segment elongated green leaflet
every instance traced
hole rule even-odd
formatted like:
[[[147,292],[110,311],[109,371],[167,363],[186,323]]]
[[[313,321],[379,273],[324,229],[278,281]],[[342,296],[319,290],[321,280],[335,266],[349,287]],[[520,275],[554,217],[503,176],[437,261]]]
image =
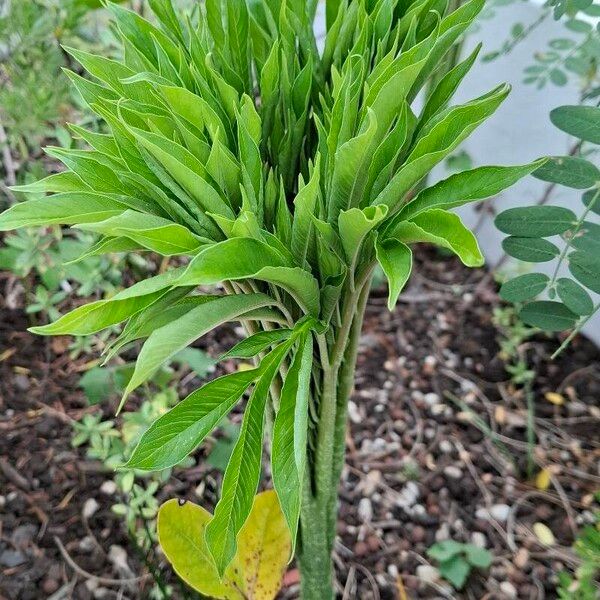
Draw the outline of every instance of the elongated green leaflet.
[[[271,458],[273,481],[292,539],[292,555],[295,548],[306,464],[306,451],[308,428],[310,385],[312,366],[312,336],[309,332],[300,339],[299,346],[287,375],[282,389],[279,408],[274,425]]]
[[[263,294],[252,295],[223,297],[200,305],[153,332],[145,343],[139,355],[133,375],[128,384],[124,394],[124,398],[145,381],[166,361],[188,345],[202,336],[219,324],[236,319],[250,310],[274,304],[271,298]]]
[[[161,417],[145,432],[130,458],[124,467],[152,471],[156,471],[174,466],[188,456],[219,423],[238,401],[247,389],[260,375],[260,369],[248,370],[224,376],[208,383],[188,396],[175,407]]]
[[[261,375],[256,384],[245,411],[240,434],[225,472],[220,499],[215,509],[214,516],[206,530],[206,540],[217,567],[218,572],[222,575],[235,554],[237,546],[236,538],[251,509],[254,495],[257,489],[260,477],[265,410],[270,385],[292,344],[288,341],[275,348],[263,361],[261,368]]]

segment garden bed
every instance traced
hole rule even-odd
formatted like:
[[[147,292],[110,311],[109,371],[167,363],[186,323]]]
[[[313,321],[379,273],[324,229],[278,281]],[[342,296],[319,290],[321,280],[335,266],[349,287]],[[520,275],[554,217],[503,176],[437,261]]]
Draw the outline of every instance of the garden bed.
[[[560,340],[534,336],[522,349],[537,374],[533,387],[536,442],[532,458],[536,472],[548,466],[549,486],[527,479],[527,396],[512,382],[499,353],[499,332],[491,317],[499,304],[494,281],[483,270],[472,271],[430,249],[421,249],[409,287],[392,315],[386,311],[384,291],[373,290],[362,336],[356,388],[350,411],[351,433],[343,482],[335,559],[340,594],[345,598],[555,598],[556,573],[575,564],[571,547],[576,531],[592,520],[595,493],[600,487],[598,427],[600,419],[600,350],[581,336],[555,361],[548,359]],[[152,580],[120,518],[113,513],[112,474],[71,446],[72,420],[100,409],[88,406],[77,382],[94,356],[71,360],[64,338],[39,338],[25,332],[28,322],[21,308],[9,309],[2,300],[0,328],[0,598],[14,600],[45,598],[147,598]],[[442,538],[485,545],[494,556],[491,569],[473,573],[462,593],[451,590],[430,566],[426,550]],[[180,496],[213,508],[221,474],[198,460],[198,466],[174,474],[158,498]],[[234,342],[235,330],[228,326],[200,344],[214,357]],[[555,545],[543,546],[534,533],[534,523],[544,523],[554,535]],[[297,598],[297,573],[291,565],[281,597]],[[153,556],[167,582],[174,583],[173,598],[184,597],[163,561]],[[6,278],[0,282],[3,300],[12,282]],[[108,419],[114,408],[102,407]],[[234,369],[232,361],[219,368]]]

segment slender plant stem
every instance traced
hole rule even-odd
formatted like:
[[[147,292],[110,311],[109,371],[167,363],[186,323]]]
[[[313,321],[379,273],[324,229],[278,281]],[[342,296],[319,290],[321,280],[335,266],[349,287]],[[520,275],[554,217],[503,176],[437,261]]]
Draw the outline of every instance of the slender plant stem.
[[[577,326],[569,335],[563,342],[557,350],[552,354],[551,359],[554,359],[559,356],[562,352],[570,343],[574,338],[581,330],[594,314],[600,310],[600,301],[594,307],[593,311],[579,322]]]
[[[588,214],[594,207],[600,195],[600,187],[592,198],[589,204],[583,212],[571,231],[569,236],[565,241],[565,245],[558,259],[553,275],[549,284],[550,289],[554,288],[559,271],[560,268],[571,246],[573,240],[581,228]]]

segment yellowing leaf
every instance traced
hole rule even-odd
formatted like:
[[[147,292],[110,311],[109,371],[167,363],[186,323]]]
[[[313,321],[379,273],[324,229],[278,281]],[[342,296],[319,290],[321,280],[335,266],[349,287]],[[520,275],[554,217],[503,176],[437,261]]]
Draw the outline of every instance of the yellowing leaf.
[[[540,490],[547,490],[551,482],[551,474],[549,470],[545,468],[540,471],[536,477],[535,483],[536,487]]]
[[[563,405],[565,402],[565,398],[561,394],[554,392],[547,392],[545,395],[546,400],[547,400],[553,404],[559,406]]]
[[[232,564],[237,565],[242,577],[242,587],[246,598],[253,600],[273,600],[280,588],[283,575],[286,569],[291,550],[291,544],[290,535],[275,490],[270,490],[256,495],[252,510],[238,537],[238,552]]]
[[[555,544],[555,539],[554,535],[550,529],[544,524],[540,522],[536,522],[533,526],[533,531],[536,536],[541,543],[546,546],[551,546]]]
[[[203,508],[190,502],[181,503],[175,499],[168,501],[160,507],[157,523],[159,542],[167,558],[180,578],[193,588],[205,595],[226,600],[237,600],[243,597],[226,578],[220,582],[216,567],[204,540],[205,527],[213,516]]]
[[[189,502],[182,504],[177,500],[171,500],[162,505],[159,511],[157,524],[159,540],[164,553],[178,575],[190,586],[204,595],[225,600],[273,600],[279,590],[290,552],[291,544],[289,533],[275,492],[271,490],[257,495],[251,512],[238,537],[238,552],[220,582],[216,567],[207,547],[204,536],[206,526],[213,516],[201,507]]]

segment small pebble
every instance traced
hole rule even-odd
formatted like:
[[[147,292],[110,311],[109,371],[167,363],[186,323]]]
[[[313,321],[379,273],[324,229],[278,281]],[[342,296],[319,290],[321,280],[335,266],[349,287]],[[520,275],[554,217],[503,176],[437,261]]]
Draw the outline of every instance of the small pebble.
[[[479,548],[483,548],[482,549],[486,548],[487,544],[487,540],[486,536],[482,533],[476,531],[471,534],[471,543]]]
[[[426,537],[426,530],[421,526],[418,525],[413,528],[411,535],[411,538],[414,543],[420,543],[424,541]]]
[[[448,540],[450,537],[450,529],[448,523],[442,523],[442,524],[435,534],[435,540],[438,542]]]
[[[440,575],[439,570],[431,565],[419,565],[416,570],[416,574],[419,579],[428,583],[435,583],[439,579]]]
[[[491,518],[499,522],[506,522],[507,519],[510,512],[510,507],[505,504],[497,504],[492,506],[489,510],[485,508],[477,508],[475,515],[477,519],[489,521]]]
[[[499,587],[500,591],[504,594],[504,597],[512,599],[517,598],[517,591],[513,584],[508,581],[503,581],[505,582],[500,583]]]
[[[412,507],[416,502],[420,495],[419,489],[417,484],[412,481],[408,481],[401,491],[399,495],[396,500],[396,505],[406,509]]]
[[[84,520],[89,520],[97,511],[100,507],[99,503],[93,498],[88,498],[85,502],[83,506],[82,513]]]
[[[101,484],[100,488],[100,492],[108,496],[111,496],[115,494],[117,490],[117,484],[112,480],[106,480]]]
[[[363,522],[368,523],[372,521],[373,515],[373,510],[371,501],[367,498],[363,498],[359,501],[357,513],[359,517]]]
[[[451,453],[453,449],[452,443],[447,440],[442,440],[439,444],[439,448],[442,453],[447,454]]]
[[[424,395],[423,398],[426,404],[431,407],[439,403],[440,401],[440,396],[435,393],[431,392]]]
[[[450,478],[453,479],[461,479],[463,476],[463,472],[458,467],[451,465],[444,468],[443,472],[445,476]]]
[[[516,553],[513,561],[515,565],[518,569],[523,570],[529,561],[529,552],[526,548],[522,547]]]

